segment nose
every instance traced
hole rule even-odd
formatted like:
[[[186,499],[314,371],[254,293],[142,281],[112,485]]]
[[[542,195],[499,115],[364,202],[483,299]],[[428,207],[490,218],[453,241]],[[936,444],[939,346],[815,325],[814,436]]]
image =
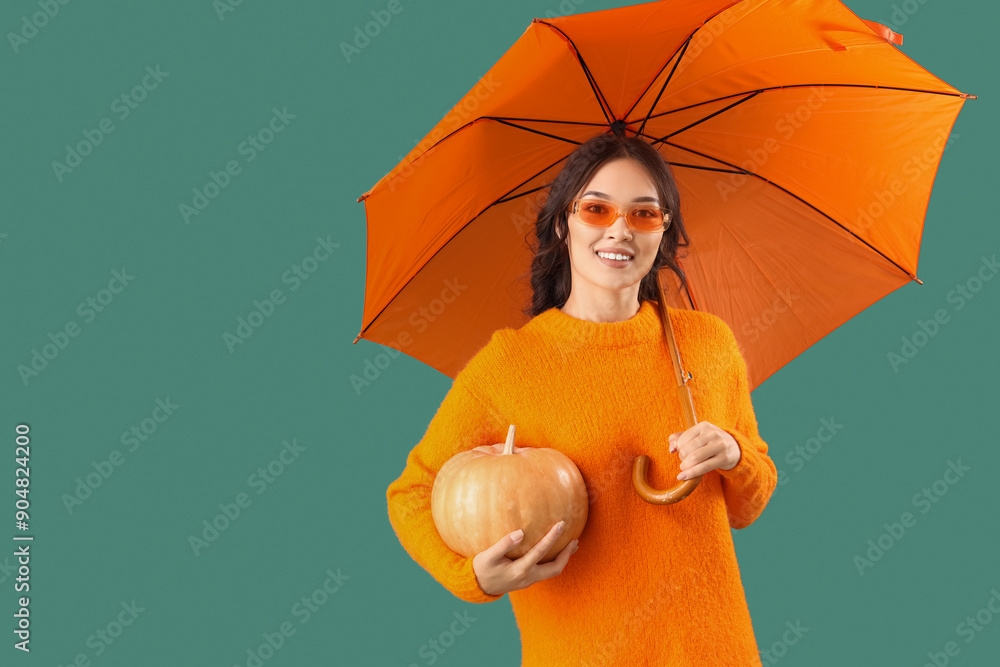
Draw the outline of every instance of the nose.
[[[626,215],[622,213],[618,215],[618,216],[609,228],[609,233],[617,237],[622,237],[631,238],[632,232],[627,220]]]

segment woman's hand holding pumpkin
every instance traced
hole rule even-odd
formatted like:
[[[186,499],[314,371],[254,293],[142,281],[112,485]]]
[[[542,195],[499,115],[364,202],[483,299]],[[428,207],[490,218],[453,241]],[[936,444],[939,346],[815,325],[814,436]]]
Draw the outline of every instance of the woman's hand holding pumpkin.
[[[701,476],[712,470],[719,469],[728,471],[734,468],[741,459],[741,449],[735,439],[730,433],[707,421],[700,421],[694,426],[678,434],[671,434],[668,438],[670,453],[679,452],[681,472],[676,479],[683,480]]]
[[[570,556],[577,550],[578,540],[572,541],[566,545],[554,560],[541,564],[537,563],[560,537],[560,525],[566,522],[559,522],[533,547],[521,557],[513,560],[506,557],[507,553],[514,548],[523,537],[523,530],[518,530],[505,536],[492,546],[473,557],[473,568],[481,590],[490,595],[501,595],[511,591],[523,589],[539,581],[553,577],[561,573],[568,562]]]

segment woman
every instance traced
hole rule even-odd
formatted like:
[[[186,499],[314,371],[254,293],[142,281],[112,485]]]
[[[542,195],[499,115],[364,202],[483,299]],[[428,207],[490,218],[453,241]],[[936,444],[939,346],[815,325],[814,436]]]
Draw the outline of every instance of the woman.
[[[406,551],[447,589],[466,602],[481,603],[509,596],[521,636],[523,667],[570,665],[744,666],[761,665],[729,529],[746,527],[762,513],[776,485],[776,470],[757,428],[747,382],[745,363],[730,327],[713,314],[669,308],[669,314],[700,422],[685,431],[669,354],[659,317],[659,269],[665,265],[687,284],[674,258],[678,247],[687,245],[676,184],[662,156],[642,139],[614,134],[599,135],[575,149],[553,183],[536,221],[530,320],[518,329],[501,329],[461,370],[403,471],[387,490],[390,521]],[[591,503],[584,533],[550,562],[537,563],[559,535],[559,523],[522,558],[505,557],[524,534],[516,530],[471,559],[452,552],[438,536],[430,511],[430,493],[436,473],[452,455],[475,446],[503,442],[510,424],[516,424],[519,446],[557,448],[575,462],[586,482]],[[668,506],[648,504],[635,493],[631,477],[632,460],[642,453],[653,459],[647,481],[656,488],[672,487],[681,479],[703,475],[700,485],[684,500]]]

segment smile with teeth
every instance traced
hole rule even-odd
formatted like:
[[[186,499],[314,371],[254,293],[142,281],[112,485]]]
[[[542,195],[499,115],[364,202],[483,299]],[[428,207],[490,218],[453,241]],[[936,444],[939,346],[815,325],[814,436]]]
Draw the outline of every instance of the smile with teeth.
[[[596,254],[601,257],[608,259],[615,260],[624,260],[628,261],[633,259],[633,256],[627,255],[597,251]]]

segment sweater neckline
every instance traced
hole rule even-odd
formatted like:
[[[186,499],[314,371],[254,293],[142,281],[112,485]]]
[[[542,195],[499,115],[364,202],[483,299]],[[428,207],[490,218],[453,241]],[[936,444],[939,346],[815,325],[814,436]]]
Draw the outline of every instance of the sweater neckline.
[[[553,307],[536,316],[535,321],[536,325],[549,331],[561,341],[605,347],[620,347],[657,341],[663,335],[662,328],[655,304],[652,300],[644,300],[636,314],[627,320],[615,322],[595,322],[578,319]]]

